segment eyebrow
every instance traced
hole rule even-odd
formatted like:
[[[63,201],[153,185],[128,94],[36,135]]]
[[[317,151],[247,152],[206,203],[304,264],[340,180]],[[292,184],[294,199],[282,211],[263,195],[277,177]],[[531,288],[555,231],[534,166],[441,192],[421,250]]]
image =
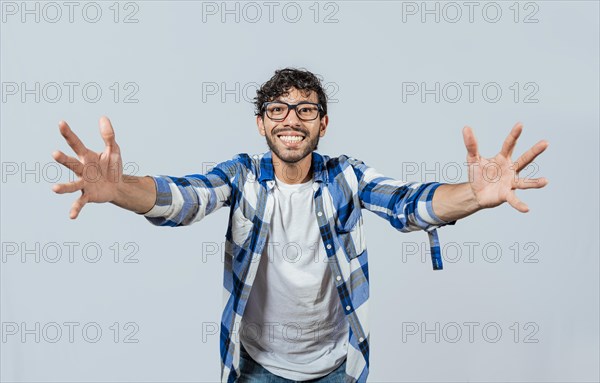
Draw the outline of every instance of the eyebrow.
[[[302,100],[295,104],[307,103],[311,103],[316,104],[319,102],[315,102],[308,100]],[[288,103],[278,98],[270,102],[275,102]]]

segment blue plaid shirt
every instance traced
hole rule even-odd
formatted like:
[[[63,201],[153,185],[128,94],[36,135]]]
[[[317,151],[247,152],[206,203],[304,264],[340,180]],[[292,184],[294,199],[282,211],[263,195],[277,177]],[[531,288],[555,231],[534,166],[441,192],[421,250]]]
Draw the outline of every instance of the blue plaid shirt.
[[[349,343],[346,367],[346,381],[351,382],[366,382],[369,371],[369,327],[368,312],[369,290],[368,257],[363,226],[362,207],[387,220],[398,231],[407,232],[422,229],[428,232],[433,269],[442,269],[442,262],[436,228],[456,222],[444,222],[435,215],[432,208],[432,199],[436,189],[442,183],[408,183],[383,176],[359,160],[343,155],[331,158],[313,151],[312,161],[315,214],[340,300],[349,325]],[[267,238],[274,205],[273,189],[275,184],[271,151],[257,155],[238,154],[231,160],[220,163],[206,174],[193,174],[182,177],[156,176],[157,198],[154,207],[144,215],[153,224],[163,226],[180,226],[192,224],[224,206],[230,207],[229,222],[225,240],[224,295],[220,336],[221,382],[235,382],[239,376],[240,344],[234,333],[239,327]]]

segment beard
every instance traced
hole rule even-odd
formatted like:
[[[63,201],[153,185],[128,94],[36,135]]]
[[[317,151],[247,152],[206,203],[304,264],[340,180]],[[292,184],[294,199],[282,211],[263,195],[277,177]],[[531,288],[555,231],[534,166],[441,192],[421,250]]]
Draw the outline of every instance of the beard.
[[[271,135],[267,134],[265,137],[268,145],[271,151],[276,154],[279,159],[284,162],[290,164],[296,163],[304,158],[318,148],[319,138],[318,132],[313,138],[304,132],[300,132],[306,135],[300,148],[289,148],[285,146],[277,136],[279,133]]]

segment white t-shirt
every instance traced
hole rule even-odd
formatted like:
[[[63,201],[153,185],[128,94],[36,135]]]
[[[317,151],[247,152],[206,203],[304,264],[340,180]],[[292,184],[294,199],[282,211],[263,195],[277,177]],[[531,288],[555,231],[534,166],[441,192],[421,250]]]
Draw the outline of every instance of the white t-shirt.
[[[240,331],[240,340],[250,356],[271,373],[292,380],[308,380],[323,377],[341,365],[347,354],[348,324],[339,300],[324,248],[315,214],[312,181],[301,184],[286,184],[277,178],[274,192],[274,210],[268,238],[242,320]]]

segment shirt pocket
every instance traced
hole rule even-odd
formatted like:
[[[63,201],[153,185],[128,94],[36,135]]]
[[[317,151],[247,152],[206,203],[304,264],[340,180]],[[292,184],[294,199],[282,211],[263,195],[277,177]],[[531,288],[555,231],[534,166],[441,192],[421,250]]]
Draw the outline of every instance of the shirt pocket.
[[[349,262],[363,253],[366,249],[366,243],[365,239],[362,214],[359,213],[356,219],[346,221],[344,224],[336,223],[335,229],[338,243]]]
[[[231,231],[231,241],[240,247],[243,247],[244,245],[249,239],[252,233],[253,225],[253,221],[250,219],[244,216],[240,209],[236,209],[232,216],[232,220],[230,229]]]

